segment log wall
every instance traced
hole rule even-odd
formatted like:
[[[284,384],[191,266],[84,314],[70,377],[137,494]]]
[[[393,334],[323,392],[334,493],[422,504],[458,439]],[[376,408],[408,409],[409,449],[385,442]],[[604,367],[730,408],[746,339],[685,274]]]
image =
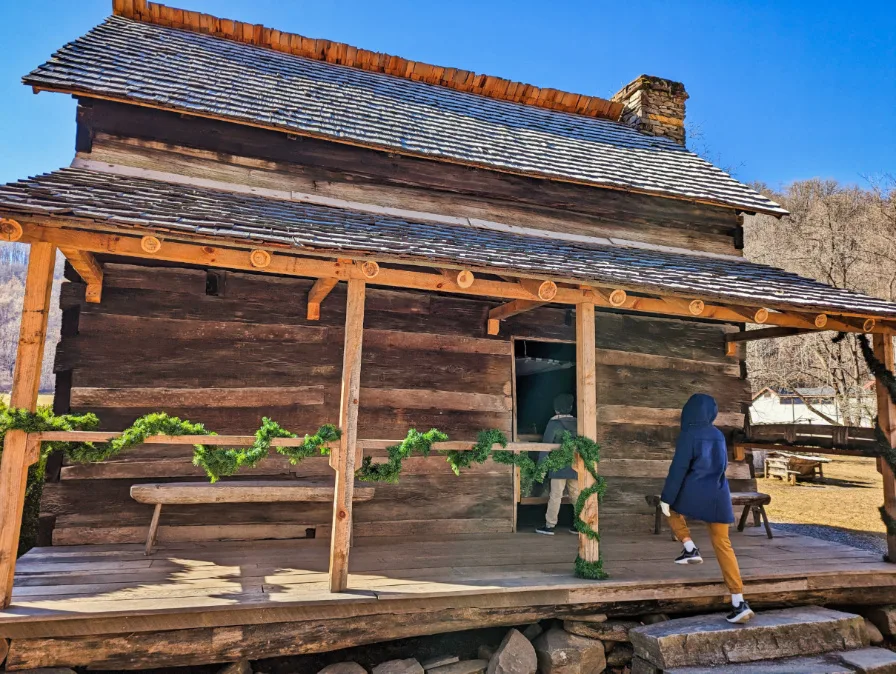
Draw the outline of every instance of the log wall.
[[[97,411],[104,429],[119,430],[143,414],[161,409],[204,424],[220,433],[252,433],[265,414],[298,433],[310,432],[338,416],[345,289],[339,285],[324,302],[319,323],[304,319],[309,280],[216,271],[217,295],[207,295],[208,276],[205,270],[107,263],[102,304],[84,304],[84,285],[76,280],[64,283],[61,298],[65,318],[55,366],[61,382],[57,404],[70,397],[71,409]],[[493,304],[474,299],[369,288],[365,327],[359,436],[365,438],[401,439],[409,427],[443,429],[454,439],[472,439],[484,427],[511,432],[511,338],[574,340],[574,327],[565,325],[565,310],[547,307],[509,319],[496,339],[485,336],[486,314]],[[678,430],[678,410],[693,392],[709,392],[719,401],[721,425],[729,430],[740,427],[750,391],[739,360],[725,357],[724,334],[734,326],[597,312],[598,437],[605,458],[669,462]],[[511,529],[513,486],[509,468],[489,462],[456,478],[441,457],[408,460],[400,485],[378,485],[375,499],[355,506],[357,536],[412,534],[425,528],[461,533]],[[60,481],[46,485],[43,514],[56,516],[54,544],[141,542],[152,510],[129,499],[131,483],[205,479],[190,462],[191,447],[146,445],[99,465],[61,467]],[[221,504],[164,508],[160,541],[192,541],[228,538],[286,538],[329,534],[331,504]],[[646,464],[630,464],[634,470],[611,477],[601,513],[602,528],[649,530],[653,519],[643,495],[660,491],[662,478],[639,475]],[[308,459],[295,468],[277,457],[241,475],[289,479],[294,476],[332,478],[326,459]]]
[[[220,433],[252,433],[266,415],[298,433],[312,432],[325,422],[337,422],[342,355],[345,288],[337,287],[323,303],[320,322],[307,322],[305,298],[312,281],[222,272],[218,296],[206,295],[206,271],[107,264],[102,304],[83,303],[83,283],[64,283],[60,301],[69,315],[77,307],[77,335],[70,327],[57,349],[56,371],[71,372],[71,409],[96,411],[105,430],[120,430],[145,413],[161,410],[202,423]],[[484,334],[487,303],[430,295],[369,289],[362,370],[359,434],[362,438],[400,439],[411,428],[439,428],[455,439],[473,439],[483,427],[511,431],[510,343],[504,340],[470,336]],[[408,461],[400,485],[377,485],[376,499],[355,506],[355,536],[409,534],[426,527],[456,533],[510,530],[513,485],[509,468],[489,462],[458,479],[440,457]],[[62,467],[59,483],[47,485],[43,512],[56,515],[55,544],[137,542],[144,537],[152,509],[128,498],[131,483],[205,478],[190,462],[191,447],[146,444],[103,464]],[[325,537],[331,521],[331,504],[218,504],[201,506],[173,506],[163,509],[160,541],[232,538],[285,538],[305,536],[308,528]],[[309,459],[294,467],[278,456],[240,475],[332,478],[326,458]]]
[[[742,217],[733,209],[520,176],[453,165],[433,160],[407,157],[311,138],[289,137],[285,134],[139,107],[100,101],[82,101],[78,109],[78,158],[262,188],[301,192],[331,198],[581,235],[616,238],[705,252],[740,255]]]

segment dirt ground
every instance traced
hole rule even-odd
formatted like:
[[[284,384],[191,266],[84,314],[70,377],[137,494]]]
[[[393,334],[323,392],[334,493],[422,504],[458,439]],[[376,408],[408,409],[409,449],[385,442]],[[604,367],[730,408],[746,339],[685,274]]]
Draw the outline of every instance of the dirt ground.
[[[772,502],[766,509],[773,525],[783,524],[785,528],[830,540],[835,540],[865,548],[885,549],[884,537],[885,529],[877,511],[883,500],[882,480],[873,458],[844,456],[829,456],[832,460],[824,466],[825,482],[798,482],[796,486],[792,486],[777,478],[757,479],[758,490],[772,495]]]

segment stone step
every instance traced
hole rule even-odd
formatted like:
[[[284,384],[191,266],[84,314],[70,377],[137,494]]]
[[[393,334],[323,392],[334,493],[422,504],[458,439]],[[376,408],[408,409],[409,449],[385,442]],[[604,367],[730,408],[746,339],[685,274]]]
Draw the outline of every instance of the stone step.
[[[883,648],[865,648],[860,650],[832,653],[818,656],[787,658],[782,660],[753,662],[709,667],[685,667],[662,670],[662,674],[896,674],[896,653]],[[632,674],[657,674],[661,671],[642,660],[634,665]]]
[[[760,612],[747,624],[733,625],[726,622],[724,614],[701,615],[667,621],[632,629],[629,633],[635,655],[660,670],[685,667],[724,665],[820,654],[861,648],[867,645],[863,617],[816,606],[808,606]]]

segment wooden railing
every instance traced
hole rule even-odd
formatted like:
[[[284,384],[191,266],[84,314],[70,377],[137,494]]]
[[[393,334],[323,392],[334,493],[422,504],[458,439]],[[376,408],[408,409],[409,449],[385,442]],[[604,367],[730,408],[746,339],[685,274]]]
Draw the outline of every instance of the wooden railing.
[[[804,424],[763,424],[759,425],[747,425],[745,429],[746,438],[737,443],[745,449],[766,449],[782,445],[796,448],[803,447],[811,448],[815,453],[848,454],[863,454],[873,446],[875,439],[874,429],[863,427],[839,426]]]

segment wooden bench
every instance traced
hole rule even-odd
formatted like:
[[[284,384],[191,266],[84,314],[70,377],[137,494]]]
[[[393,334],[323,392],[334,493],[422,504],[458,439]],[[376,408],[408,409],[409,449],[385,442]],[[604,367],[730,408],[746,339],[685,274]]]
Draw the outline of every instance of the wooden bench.
[[[749,513],[752,512],[754,517],[754,526],[760,526],[760,520],[764,525],[768,539],[772,540],[773,536],[764,506],[769,504],[772,497],[768,494],[757,492],[731,492],[731,501],[733,507],[744,506],[737,528],[738,531],[743,531]],[[655,521],[654,534],[660,534],[662,525],[662,511],[660,505],[661,499],[659,495],[646,495],[647,504],[655,508]]]
[[[130,496],[138,502],[155,505],[146,542],[145,554],[150,555],[157,535],[162,505],[170,504],[253,503],[297,502],[334,502],[334,485],[293,481],[234,481],[213,483],[205,482],[156,483],[131,485]],[[374,497],[375,488],[366,486],[354,486],[353,501],[368,501]]]

